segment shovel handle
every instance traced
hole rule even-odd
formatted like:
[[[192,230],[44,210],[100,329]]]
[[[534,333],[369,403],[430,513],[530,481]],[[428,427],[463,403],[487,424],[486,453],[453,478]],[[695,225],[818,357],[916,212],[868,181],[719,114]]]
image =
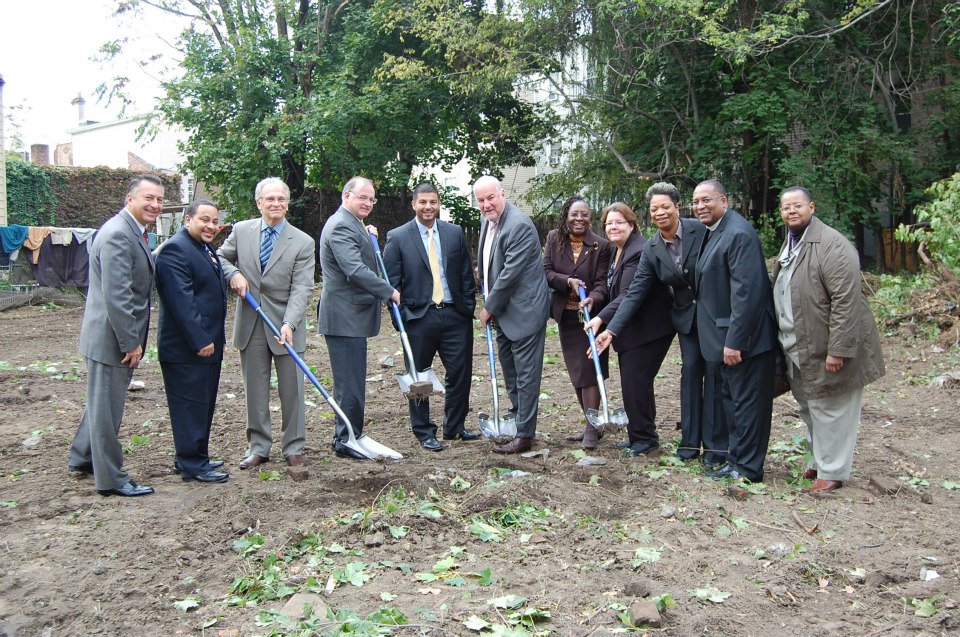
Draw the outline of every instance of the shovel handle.
[[[602,372],[599,359],[599,354],[596,343],[595,336],[593,329],[591,328],[587,332],[599,388],[601,396],[603,413],[605,422],[609,422],[609,408],[602,376]],[[580,300],[583,301],[587,299],[584,286],[578,286],[577,289]],[[584,318],[587,322],[591,321],[588,307],[583,307]]]
[[[375,252],[375,257],[381,272],[381,278],[385,281],[389,283],[385,265],[379,245],[378,238],[373,233],[367,232],[372,244]],[[400,332],[405,334],[405,330],[397,304],[391,301],[389,305]]]
[[[318,389],[325,399],[329,402],[330,398],[328,394],[314,374],[289,343],[284,342],[284,346],[291,357],[304,373],[313,385]],[[248,290],[245,294],[245,300],[258,315],[275,337],[280,338],[280,332],[274,324],[267,316],[257,301]]]

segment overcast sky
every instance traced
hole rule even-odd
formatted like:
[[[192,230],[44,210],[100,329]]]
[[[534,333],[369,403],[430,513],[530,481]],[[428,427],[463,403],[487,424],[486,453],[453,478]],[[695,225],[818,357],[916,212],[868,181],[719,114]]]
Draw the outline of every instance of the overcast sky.
[[[148,16],[111,17],[116,0],[0,0],[0,75],[4,77],[3,102],[7,118],[5,125],[6,148],[10,149],[12,135],[19,134],[26,149],[33,143],[45,143],[51,147],[51,157],[54,144],[69,141],[68,130],[78,125],[78,110],[69,103],[80,93],[86,99],[85,119],[108,122],[118,118],[120,111],[119,103],[98,103],[95,92],[97,86],[117,75],[127,75],[131,80],[135,106],[127,109],[129,114],[149,112],[161,90],[155,72],[141,69],[136,61],[144,59],[151,53],[172,54],[170,44],[184,24],[176,20],[166,19],[155,12]],[[129,51],[119,63],[106,68],[92,60],[103,43],[122,37],[130,38]],[[10,123],[11,118],[19,127],[18,131]]]

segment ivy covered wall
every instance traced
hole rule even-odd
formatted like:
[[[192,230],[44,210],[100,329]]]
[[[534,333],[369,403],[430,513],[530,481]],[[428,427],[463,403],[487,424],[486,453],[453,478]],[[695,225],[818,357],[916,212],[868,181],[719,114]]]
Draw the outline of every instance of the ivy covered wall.
[[[123,206],[129,180],[142,172],[123,169],[112,169],[104,167],[82,168],[55,166],[40,166],[9,158],[6,163],[8,218],[10,224],[97,228]],[[170,201],[179,202],[180,175],[161,175]]]

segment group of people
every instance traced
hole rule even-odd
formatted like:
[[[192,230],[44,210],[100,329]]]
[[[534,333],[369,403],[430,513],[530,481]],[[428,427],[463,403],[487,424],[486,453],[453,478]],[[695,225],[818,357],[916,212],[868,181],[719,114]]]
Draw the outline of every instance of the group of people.
[[[373,242],[379,242],[377,227],[366,223],[377,201],[373,181],[355,176],[344,185],[340,207],[325,223],[318,242],[285,220],[291,192],[281,179],[267,178],[257,184],[254,195],[260,218],[237,222],[219,250],[212,250],[220,213],[211,200],[195,200],[185,211],[183,228],[151,253],[144,232],[162,210],[163,185],[154,175],[142,175],[131,180],[124,208],[100,229],[91,247],[89,292],[79,341],[87,366],[87,403],[67,461],[70,471],[92,474],[100,495],[143,496],[154,492],[122,471],[123,451],[118,436],[128,383],[145,350],[154,281],[161,300],[157,344],[176,452],[173,468],[186,481],[213,483],[229,480],[221,461],[211,461],[208,446],[223,356],[228,288],[242,299],[250,294],[280,331],[275,338],[252,304],[238,300],[233,333],[245,386],[248,451],[238,468],[247,470],[269,462],[273,439],[269,405],[271,368],[276,371],[281,408],[281,451],[288,466],[304,465],[305,439],[304,374],[286,348],[302,353],[306,346],[306,311],[311,299],[317,258],[323,277],[316,324],[329,353],[338,412],[331,447],[338,456],[366,460],[348,438],[363,436],[368,339],[380,333],[382,304],[396,304],[406,329],[417,373],[430,367],[438,354],[446,372],[442,427],[431,419],[429,399],[411,398],[408,405],[412,431],[425,451],[442,451],[443,441],[480,439],[466,427],[473,362],[473,323],[480,290],[480,327],[493,326],[516,437],[492,449],[505,455],[529,451],[535,437],[548,317],[556,319],[566,368],[583,412],[600,408],[601,394],[587,333],[595,333],[600,376],[607,377],[609,346],[618,353],[628,439],[618,445],[637,456],[658,449],[654,381],[675,334],[679,335],[681,354],[681,459],[702,458],[712,477],[761,481],[770,429],[776,359],[780,351],[809,434],[811,460],[804,474],[816,492],[838,488],[850,475],[864,385],[884,374],[878,331],[859,286],[859,260],[848,240],[813,216],[816,205],[803,187],[783,191],[780,211],[789,231],[771,284],[756,231],[729,206],[723,185],[712,179],[696,186],[691,206],[698,219],[680,219],[680,190],[662,182],[646,191],[649,214],[658,231],[649,241],[640,234],[637,213],[619,201],[603,209],[600,222],[605,238],[591,231],[591,206],[580,196],[566,201],[543,249],[533,220],[510,202],[496,177],[483,176],[472,185],[482,220],[475,262],[461,227],[439,219],[440,197],[433,184],[420,184],[412,195],[413,219],[388,233],[380,272]],[[603,433],[589,423],[568,438],[594,449]]]

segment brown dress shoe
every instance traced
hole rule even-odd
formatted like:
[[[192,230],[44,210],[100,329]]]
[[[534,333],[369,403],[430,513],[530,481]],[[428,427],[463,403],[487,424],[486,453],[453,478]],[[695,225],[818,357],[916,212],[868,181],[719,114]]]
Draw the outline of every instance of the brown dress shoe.
[[[812,493],[823,493],[841,488],[843,485],[842,481],[817,479],[812,484],[809,488],[804,489],[805,492]]]
[[[494,447],[493,451],[497,453],[506,454],[515,454],[529,451],[532,447],[532,439],[528,438],[519,438],[519,437],[506,444]]]
[[[294,454],[286,457],[286,461],[289,466],[300,466],[304,465],[304,459],[303,455],[298,454]]]
[[[239,468],[243,470],[257,467],[269,461],[268,457],[261,456],[257,454],[252,454],[239,463]]]
[[[807,480],[815,480],[817,477],[817,469],[807,468],[801,473],[800,477]]]

